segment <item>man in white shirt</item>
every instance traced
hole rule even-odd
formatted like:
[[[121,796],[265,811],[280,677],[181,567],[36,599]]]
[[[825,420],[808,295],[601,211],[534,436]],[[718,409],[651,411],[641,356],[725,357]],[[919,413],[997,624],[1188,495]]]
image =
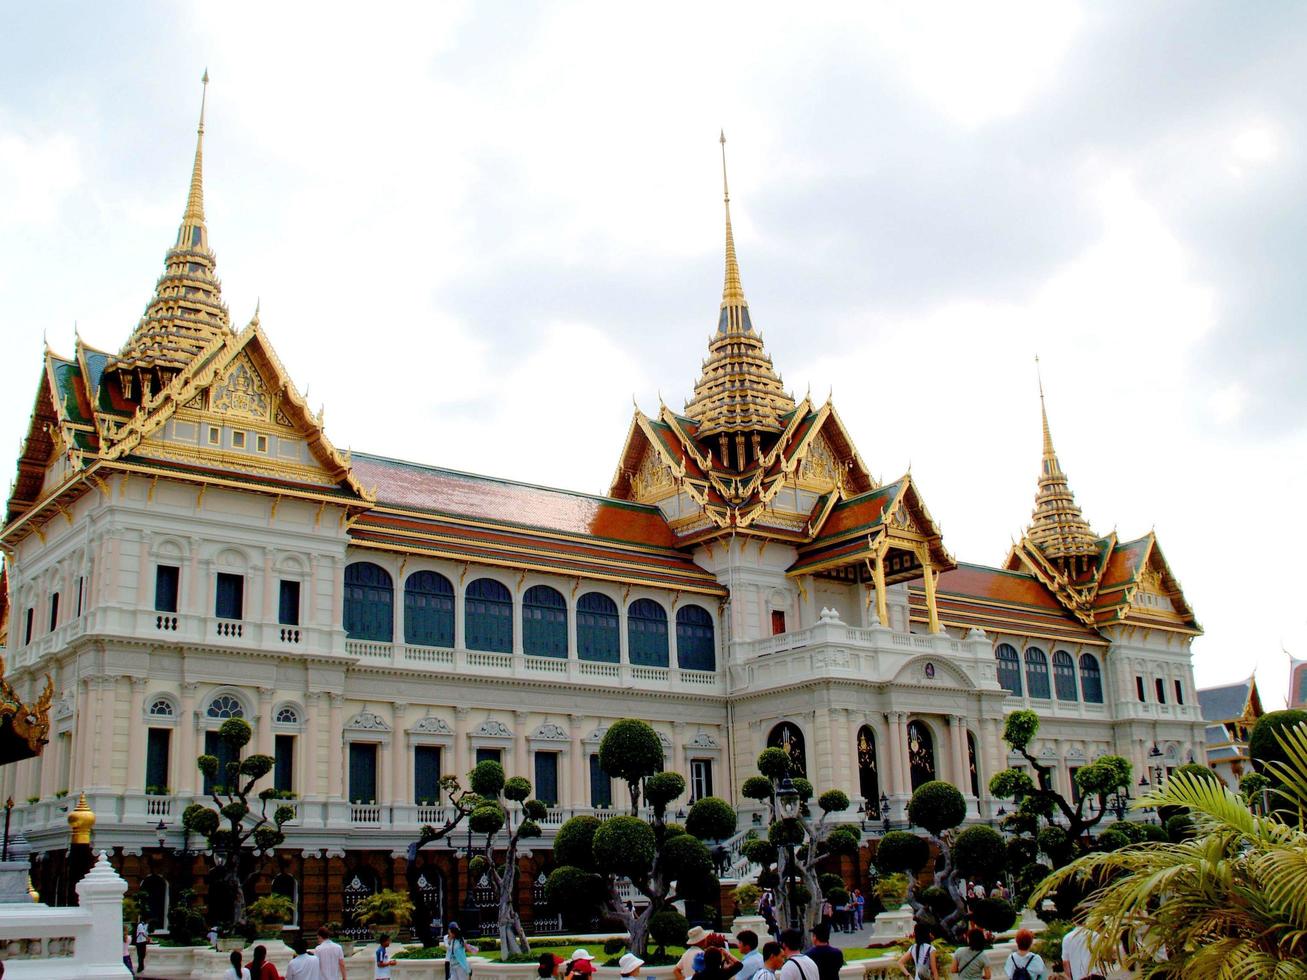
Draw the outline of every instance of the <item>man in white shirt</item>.
[[[819,973],[816,963],[802,952],[803,944],[803,936],[799,930],[788,929],[781,932],[780,941],[785,959],[777,980],[819,980]]]
[[[291,944],[295,955],[289,963],[285,973],[285,980],[320,980],[319,968],[315,956],[308,953],[306,942],[302,939],[296,939]]]
[[[1062,968],[1071,980],[1084,980],[1088,977],[1106,975],[1109,966],[1091,954],[1090,946],[1098,938],[1093,931],[1082,925],[1076,927],[1064,937],[1062,949]]]
[[[317,963],[319,980],[347,980],[343,949],[330,938],[330,931],[324,926],[318,930],[319,943],[314,950],[314,957]]]

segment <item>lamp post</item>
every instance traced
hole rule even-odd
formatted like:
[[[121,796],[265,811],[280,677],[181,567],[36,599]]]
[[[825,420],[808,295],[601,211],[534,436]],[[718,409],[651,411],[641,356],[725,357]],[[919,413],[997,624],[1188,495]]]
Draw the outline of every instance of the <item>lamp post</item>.
[[[782,780],[776,792],[776,798],[779,812],[782,820],[791,820],[798,816],[800,805],[799,794],[788,774]],[[786,861],[787,889],[789,912],[789,927],[794,930],[799,928],[797,900],[797,891],[795,885],[795,866],[794,846],[787,834],[786,839]]]
[[[891,828],[891,822],[889,810],[890,804],[890,800],[886,794],[882,793],[880,799],[880,807],[882,818],[882,826],[885,833],[889,832]]]
[[[1161,788],[1165,777],[1165,770],[1163,754],[1155,741],[1148,754],[1149,769],[1159,789]]]
[[[1127,791],[1123,786],[1117,790],[1114,796],[1108,799],[1106,804],[1116,815],[1118,822],[1123,820],[1131,799]]]

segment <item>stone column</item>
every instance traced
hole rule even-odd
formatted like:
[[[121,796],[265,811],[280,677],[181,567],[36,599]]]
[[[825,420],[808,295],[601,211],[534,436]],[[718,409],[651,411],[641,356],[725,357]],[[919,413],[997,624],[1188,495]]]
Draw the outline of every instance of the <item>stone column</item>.
[[[145,690],[149,679],[145,677],[134,676],[130,678],[131,694],[128,723],[128,734],[126,792],[131,793],[143,792],[144,784],[146,727],[144,717],[144,706]]]
[[[681,722],[674,722],[672,728],[672,771],[680,774],[685,778],[688,787],[689,779],[684,747],[685,735],[685,724]]]
[[[333,800],[340,800],[343,796],[343,777],[344,773],[343,754],[343,693],[328,693],[329,703],[328,746],[328,797]]]
[[[528,713],[524,711],[515,711],[512,751],[513,755],[513,771],[509,772],[509,776],[522,776],[533,781],[533,775],[529,770],[528,748],[527,741],[528,733],[526,729],[528,718]]]
[[[73,764],[71,768],[71,780],[74,785],[69,788],[72,793],[80,792],[85,789],[89,766],[89,757],[93,749],[91,678],[83,677],[78,680],[78,699],[73,742]]]
[[[813,720],[814,744],[810,750],[809,763],[809,777],[818,793],[823,791],[817,787],[830,786],[834,778],[834,738],[832,728],[831,708],[824,711],[814,713]]]
[[[113,788],[112,767],[112,756],[115,743],[115,690],[117,686],[117,678],[105,677],[97,680],[97,739],[94,756],[95,760],[94,771],[88,774],[90,780],[97,788],[108,789]]]
[[[197,684],[193,682],[182,682],[181,687],[181,711],[178,720],[179,746],[174,770],[176,774],[174,784],[180,796],[194,795],[196,791],[196,778],[197,770],[195,761],[198,755],[196,748],[196,732],[195,699]]]
[[[569,718],[569,735],[570,783],[565,801],[559,801],[574,808],[588,805],[589,801],[586,791],[586,768],[584,764],[584,747],[582,743],[582,716],[573,713]]]
[[[618,602],[619,634],[619,663],[624,668],[629,665],[629,646],[627,605],[623,602]]]
[[[910,758],[908,740],[906,732],[907,714],[903,712],[894,712],[893,719],[896,747],[897,793],[906,797],[912,792]]]
[[[454,634],[454,646],[456,650],[466,650],[465,631],[465,595],[463,583],[461,578],[455,585]],[[464,774],[460,772],[460,779]]]
[[[464,706],[457,706],[453,709],[455,714],[454,731],[453,754],[454,774],[466,788],[468,773],[470,769],[468,753],[469,749],[467,728],[468,708]]]
[[[300,753],[302,768],[298,785],[300,794],[306,798],[316,798],[321,796],[321,788],[318,762],[319,749],[320,714],[322,705],[320,692],[306,692],[306,716],[304,734],[304,751]]]
[[[959,714],[950,716],[951,727],[952,749],[954,760],[955,785],[965,795],[970,795],[970,776],[966,746],[966,735],[965,718]]]
[[[272,701],[274,692],[272,688],[260,687],[258,693],[256,744],[256,753],[263,755],[272,756],[274,752],[274,745],[272,727]]]
[[[831,750],[831,774],[830,787],[846,791],[851,798],[857,794],[858,786],[856,770],[856,756],[851,766],[849,750],[853,738],[848,720],[849,712],[843,708],[830,708]]]
[[[413,768],[408,762],[410,755],[407,738],[405,718],[409,704],[402,702],[397,702],[393,705],[394,719],[390,750],[392,758],[391,803],[407,804],[412,802],[412,796],[409,791],[409,782],[408,773]]]

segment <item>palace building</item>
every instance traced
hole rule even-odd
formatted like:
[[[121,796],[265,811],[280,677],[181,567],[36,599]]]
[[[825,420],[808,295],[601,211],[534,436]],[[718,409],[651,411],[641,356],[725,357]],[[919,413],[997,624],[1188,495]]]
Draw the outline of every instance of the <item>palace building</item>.
[[[176,887],[203,880],[205,861],[181,830],[181,811],[207,789],[195,762],[226,717],[245,717],[255,730],[250,749],[277,759],[270,779],[297,811],[259,886],[294,896],[303,925],[345,921],[359,895],[402,882],[417,829],[442,813],[438,777],[495,757],[552,806],[532,867],[548,867],[550,834],[568,816],[624,803],[595,756],[606,726],[625,716],[648,720],[662,735],[668,766],[686,775],[689,798],[716,794],[743,806],[737,790],[764,746],[783,745],[818,789],[845,788],[863,816],[900,822],[915,785],[946,778],[967,794],[972,820],[992,819],[999,808],[986,784],[1012,761],[1001,739],[1005,711],[1032,707],[1043,719],[1035,750],[1068,795],[1076,768],[1107,752],[1125,754],[1142,773],[1156,750],[1170,767],[1204,754],[1204,726],[1192,678],[1190,644],[1200,630],[1153,533],[1129,540],[1094,532],[1076,504],[1043,413],[1040,469],[1031,524],[999,568],[955,559],[912,476],[875,480],[833,404],[793,398],[774,369],[745,297],[725,195],[725,286],[701,375],[682,411],[635,412],[606,493],[583,494],[336,448],[292,381],[257,314],[237,329],[223,301],[203,208],[203,111],[182,223],[141,319],[115,352],[78,343],[67,357],[46,350],[0,541],[5,553],[8,679],[31,699],[54,679],[49,749],[0,775],[38,860],[37,887],[59,889],[69,801],[82,792],[97,816],[96,847],[107,847],[159,920]],[[448,842],[418,852],[434,902],[463,903],[466,865]]]

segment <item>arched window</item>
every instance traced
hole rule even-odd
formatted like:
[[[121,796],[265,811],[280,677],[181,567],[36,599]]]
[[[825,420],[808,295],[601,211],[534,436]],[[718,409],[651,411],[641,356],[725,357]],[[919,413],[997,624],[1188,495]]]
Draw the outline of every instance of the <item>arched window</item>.
[[[856,745],[860,793],[864,800],[864,811],[868,816],[880,818],[880,790],[877,764],[875,735],[870,726],[864,725],[858,729]]]
[[[537,585],[526,590],[523,599],[523,651],[528,655],[566,659],[568,655],[568,631],[566,601],[561,593],[549,586]]]
[[[936,778],[936,769],[932,735],[928,726],[923,721],[913,720],[906,727],[912,788],[914,792],[919,786]]]
[[[1011,645],[1004,643],[998,645],[995,650],[997,665],[998,682],[1012,695],[1021,696],[1023,690],[1022,685],[1020,661],[1016,650]]]
[[[806,754],[804,737],[800,727],[790,722],[783,722],[772,728],[767,739],[767,747],[777,747],[785,751],[790,761],[792,777],[806,777]]]
[[[454,588],[448,579],[436,572],[425,570],[411,574],[405,582],[404,599],[404,643],[417,646],[448,647],[454,646]]]
[[[281,895],[289,899],[294,910],[293,919],[286,925],[295,926],[299,924],[299,883],[291,874],[282,873],[275,876],[271,881],[270,890],[272,894]]]
[[[677,609],[676,621],[678,656],[678,666],[683,669],[705,671],[715,671],[715,640],[713,620],[710,613],[701,606],[690,604]]]
[[[172,718],[175,714],[175,710],[171,701],[166,698],[158,698],[153,701],[148,709],[148,713],[151,717],[168,718]]]
[[[580,597],[577,604],[577,630],[578,656],[580,660],[615,663],[620,660],[620,633],[618,607],[612,599],[600,593],[590,592]]]
[[[150,874],[141,880],[140,893],[143,899],[141,912],[152,931],[166,927],[168,923],[169,891],[168,880],[157,874]]]
[[[1048,664],[1047,658],[1044,652],[1038,648],[1032,647],[1025,650],[1026,683],[1030,698],[1050,699],[1050,690]]]
[[[468,649],[507,653],[512,651],[513,635],[513,614],[511,594],[505,586],[493,579],[484,578],[473,581],[467,588],[465,600],[465,641]]]
[[[215,697],[209,704],[206,713],[209,718],[220,719],[243,718],[243,709],[239,701],[230,694],[222,694]]]
[[[371,562],[354,562],[346,567],[344,575],[344,602],[343,625],[348,638],[381,642],[391,642],[393,638],[393,588],[391,576],[386,570]]]
[[[971,794],[979,799],[980,793],[980,784],[975,737],[969,730],[966,735]]]
[[[630,604],[628,611],[628,638],[629,658],[632,665],[667,667],[669,662],[668,627],[666,612],[660,604],[651,599],[638,599]]]
[[[279,724],[283,724],[294,725],[300,722],[299,713],[295,707],[288,705],[284,705],[278,709],[273,720]]]
[[[1083,698],[1086,703],[1103,704],[1103,693],[1100,666],[1097,658],[1089,653],[1083,653],[1079,659],[1081,688]]]
[[[1077,695],[1075,662],[1067,651],[1059,650],[1054,653],[1053,662],[1054,687],[1057,699],[1061,701],[1077,701]]]

